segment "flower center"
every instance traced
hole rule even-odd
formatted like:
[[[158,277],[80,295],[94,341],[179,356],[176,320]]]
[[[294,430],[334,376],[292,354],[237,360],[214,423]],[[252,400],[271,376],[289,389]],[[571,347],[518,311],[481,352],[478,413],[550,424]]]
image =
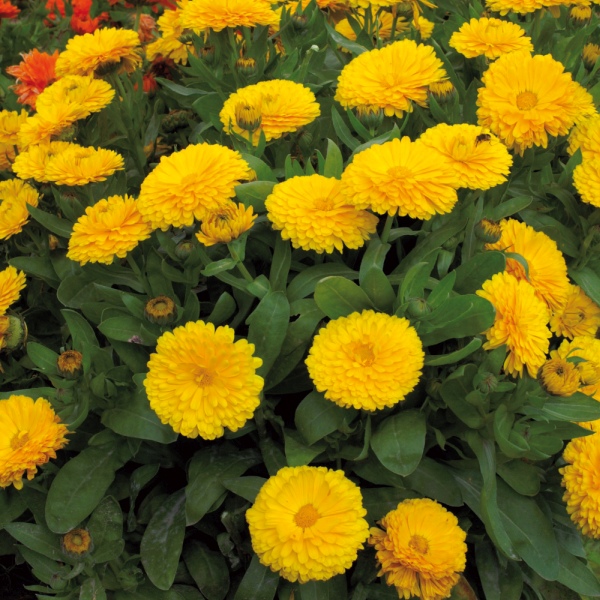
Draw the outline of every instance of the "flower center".
[[[404,166],[395,166],[388,169],[387,174],[391,177],[397,179],[406,179],[412,177],[412,171],[408,168]]]
[[[19,431],[11,440],[10,445],[13,450],[18,450],[22,448],[29,440],[29,435],[27,431]]]
[[[200,387],[207,387],[211,385],[214,379],[214,375],[202,368],[198,368],[195,373],[194,380],[196,384]]]
[[[538,101],[538,96],[534,93],[529,91],[525,91],[518,94],[516,100],[517,107],[521,110],[525,111],[533,108],[537,105]]]
[[[72,545],[78,546],[82,546],[83,544],[83,539],[81,535],[79,534],[73,534],[71,537],[70,541]]]
[[[368,343],[359,343],[354,346],[352,354],[355,359],[361,366],[366,367],[371,366],[375,359],[375,354],[374,349],[372,344]]]
[[[427,554],[429,548],[429,544],[427,540],[423,536],[417,535],[413,535],[410,539],[408,544],[409,548],[416,552],[420,554]]]
[[[315,210],[330,211],[334,208],[332,200],[327,197],[322,198],[317,198],[314,202],[314,206]]]
[[[311,504],[307,504],[301,507],[294,517],[294,520],[297,526],[303,528],[307,528],[312,526],[316,523],[320,516],[318,512],[315,507]]]

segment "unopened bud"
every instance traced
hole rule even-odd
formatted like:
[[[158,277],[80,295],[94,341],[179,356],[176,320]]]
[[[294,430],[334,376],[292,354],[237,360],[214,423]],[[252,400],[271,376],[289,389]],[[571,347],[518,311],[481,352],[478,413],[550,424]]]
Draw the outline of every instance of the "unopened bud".
[[[0,316],[0,350],[5,350],[9,352],[20,348],[26,344],[28,330],[25,321],[19,317],[8,315]]]
[[[82,364],[83,356],[79,351],[73,350],[69,350],[62,353],[57,360],[57,367],[60,374],[66,379],[74,379],[78,378],[82,371]]]
[[[407,309],[407,313],[411,316],[416,318],[424,316],[428,314],[432,311],[431,307],[424,298],[414,298],[409,301]]]
[[[262,121],[261,108],[244,103],[238,103],[235,107],[235,116],[237,125],[242,129],[246,131],[253,132],[257,130],[260,126]]]
[[[147,320],[153,323],[164,325],[173,322],[177,315],[177,307],[171,298],[163,295],[151,299],[145,304],[144,314]]]
[[[429,85],[429,91],[430,95],[434,97],[438,104],[444,104],[450,101],[457,94],[456,89],[453,84],[450,80],[443,80],[441,81],[434,82]]]
[[[356,109],[356,115],[360,122],[366,127],[374,130],[381,126],[384,116],[384,112],[380,107],[371,105],[359,105]]]
[[[238,72],[247,77],[250,77],[256,74],[257,70],[257,65],[255,59],[251,58],[240,58],[235,62],[235,67]]]
[[[498,222],[488,219],[481,219],[475,227],[475,234],[477,238],[487,243],[493,244],[500,240],[502,233],[500,224]]]

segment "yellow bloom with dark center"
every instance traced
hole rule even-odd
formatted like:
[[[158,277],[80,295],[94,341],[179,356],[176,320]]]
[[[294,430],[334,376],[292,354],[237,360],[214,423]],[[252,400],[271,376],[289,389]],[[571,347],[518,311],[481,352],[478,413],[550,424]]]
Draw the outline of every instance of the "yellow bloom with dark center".
[[[483,284],[483,289],[476,292],[480,296],[486,299],[494,306],[496,313],[495,322],[485,333],[487,341],[482,348],[490,350],[506,345],[508,352],[503,369],[512,376],[523,376],[525,366],[531,377],[535,378],[540,368],[546,359],[551,333],[547,326],[549,315],[545,303],[537,296],[534,288],[524,279],[518,279],[508,272],[503,272],[495,275]]]
[[[502,15],[506,15],[510,12],[514,12],[522,14],[530,13],[545,7],[550,8],[562,5],[570,4],[572,0],[486,0],[486,6],[493,11],[498,12]]]
[[[74,556],[81,556],[88,553],[92,550],[92,540],[89,531],[83,528],[76,528],[66,533],[61,539],[61,547],[66,554]]]
[[[588,297],[580,287],[575,285],[570,285],[566,303],[563,308],[553,314],[550,323],[551,330],[557,335],[566,337],[573,340],[574,337],[587,336],[594,337],[600,327],[600,307]]]
[[[478,56],[484,56],[489,59],[493,60],[505,54],[519,50],[533,51],[533,45],[530,38],[525,35],[525,31],[518,24],[495,18],[483,18],[477,19],[473,18],[468,22],[463,24],[450,38],[449,45],[468,58],[474,58]]]
[[[364,518],[366,511],[363,506],[360,488],[346,477],[343,471],[328,469],[324,467],[301,466],[282,468],[263,484],[252,506],[246,513],[253,548],[261,563],[291,582],[324,581],[344,572],[351,567],[368,536],[368,524]]]
[[[597,155],[592,158],[586,158],[573,170],[573,181],[576,188],[583,201],[596,207],[600,207],[600,155]]]
[[[217,212],[211,212],[202,222],[200,231],[196,234],[196,238],[205,246],[211,246],[220,243],[227,243],[238,238],[245,232],[251,228],[257,216],[253,211],[252,205],[247,208],[241,203],[237,204],[230,202]]]
[[[130,30],[105,27],[97,29],[93,32],[75,36],[68,41],[66,48],[58,57],[55,68],[57,76],[74,75],[94,75],[105,69],[114,67],[121,72],[130,72],[136,69],[142,63],[139,37],[137,32]]]
[[[227,325],[215,328],[214,324],[198,321],[188,323],[164,334],[158,339],[156,353],[152,354],[148,366],[149,370],[144,383],[151,407],[155,411],[162,423],[168,424],[177,432],[189,438],[201,437],[210,440],[223,436],[225,427],[232,431],[238,431],[252,417],[260,402],[259,396],[264,384],[264,379],[255,373],[262,364],[262,359],[254,356],[254,345],[243,339],[234,342],[235,331]]]
[[[28,117],[28,112],[22,109],[20,113],[16,111],[2,110],[0,113],[0,144],[14,145],[18,145],[18,135],[21,127]]]
[[[580,336],[574,338],[572,341],[564,340],[556,351],[551,352],[551,358],[572,359],[576,359],[574,363],[579,373],[581,384],[580,391],[585,394],[594,398],[600,401],[600,340],[590,336]]]
[[[401,140],[395,139],[383,144],[375,145],[357,154],[342,175],[342,192],[352,204],[361,209],[369,208],[379,214],[399,215],[428,220],[434,215],[447,213],[452,210],[457,201],[456,178],[449,163],[444,160],[421,141],[412,142],[407,136]]]
[[[477,103],[479,107],[477,113],[479,124],[487,128],[499,137],[506,145],[522,154],[525,149],[534,146],[548,147],[548,135],[555,136],[566,135],[573,125],[596,112],[592,96],[564,70],[564,66],[549,55],[530,56],[529,52],[519,51],[504,55],[491,65],[481,78],[485,86],[479,89]]]
[[[513,219],[501,220],[502,236],[498,242],[486,245],[486,249],[503,251],[520,255],[527,262],[527,269],[521,261],[507,256],[506,265],[506,270],[518,279],[528,281],[535,289],[537,295],[554,311],[559,311],[565,306],[571,285],[567,275],[567,266],[563,255],[558,248],[556,242],[544,233],[535,231],[531,226]]]
[[[379,576],[384,576],[388,585],[395,586],[400,598],[416,597],[425,600],[440,600],[450,597],[451,591],[459,580],[459,574],[465,569],[467,547],[465,542],[466,534],[459,526],[457,518],[434,500],[424,498],[404,500],[378,523],[381,527],[371,528],[369,542],[376,549],[376,559],[380,566]]]
[[[46,173],[46,168],[51,159],[72,146],[82,147],[78,145],[57,141],[33,146],[29,147],[27,151],[22,151],[15,159],[13,166],[13,172],[21,179],[33,179],[39,182],[47,182]]]
[[[25,275],[22,271],[18,271],[12,266],[8,266],[7,268],[0,272],[0,315],[4,315],[9,307],[18,300],[21,290],[24,289],[26,284]]]
[[[69,248],[67,257],[83,265],[89,262],[111,264],[115,257],[123,258],[142,241],[150,237],[152,230],[150,225],[139,212],[137,203],[132,197],[126,196],[111,196],[98,202],[94,205],[86,208],[85,214],[79,218],[73,227],[73,232],[69,241]]]
[[[146,58],[150,61],[155,60],[159,55],[171,59],[176,63],[186,65],[188,61],[188,51],[195,55],[196,52],[192,43],[181,41],[182,36],[184,32],[184,28],[181,23],[181,9],[188,3],[182,1],[177,4],[181,7],[174,10],[165,10],[163,14],[158,18],[157,23],[158,27],[163,36],[152,42],[146,46]]]
[[[538,374],[542,387],[549,393],[557,396],[568,397],[577,392],[580,386],[580,377],[579,372],[575,364],[559,357],[548,359],[543,365]]]
[[[57,360],[57,367],[61,375],[65,377],[72,377],[77,375],[82,369],[83,354],[76,350],[68,350],[61,353]]]
[[[270,0],[254,0],[250,2],[246,0],[191,0],[183,10],[181,20],[183,27],[193,29],[197,34],[208,28],[216,32],[228,27],[253,27],[260,25],[278,24],[279,20],[276,13],[272,10]]]
[[[456,177],[457,187],[485,190],[505,182],[509,173],[513,160],[506,147],[494,136],[490,134],[485,134],[482,128],[476,125],[464,124],[450,125],[442,123],[426,130],[419,139],[435,153],[442,155],[445,162],[449,163]]]
[[[354,108],[361,105],[371,105],[381,107],[387,116],[401,117],[403,113],[412,111],[412,101],[423,107],[427,105],[429,84],[447,78],[442,62],[438,59],[432,47],[417,43],[411,40],[405,39],[393,43],[381,49],[376,49],[360,54],[344,67],[339,77],[335,99],[345,108]]]
[[[288,80],[276,79],[262,82],[239,89],[226,100],[219,116],[227,133],[234,132],[248,139],[252,139],[253,144],[257,146],[262,131],[267,141],[276,139],[314,121],[320,114],[320,108],[312,91],[304,85]],[[238,121],[244,110],[244,123]],[[257,125],[254,129],[249,129],[250,125]]]
[[[371,411],[393,406],[402,401],[417,386],[424,363],[422,343],[415,330],[407,319],[367,310],[330,321],[315,337],[305,362],[310,376],[319,392],[324,392],[324,396],[338,405]]]
[[[248,178],[250,174],[249,166],[240,153],[220,145],[203,143],[189,146],[166,157],[161,157],[160,163],[145,179],[142,184],[138,201],[138,209],[144,217],[151,222],[153,228],[168,229],[171,225],[178,227],[193,225],[194,219],[202,220],[211,212],[217,212],[230,201],[235,194],[234,188],[243,180]]]
[[[592,43],[586,43],[583,49],[582,57],[585,64],[589,69],[593,68],[597,60],[600,56],[600,45]]]
[[[314,250],[318,253],[331,253],[335,250],[342,252],[344,246],[354,249],[362,247],[371,234],[375,232],[378,221],[377,217],[366,211],[357,209],[342,192],[342,183],[336,179],[315,174],[301,177],[297,176],[276,185],[266,200],[267,215],[275,230],[281,230],[282,239],[290,239],[294,247],[306,250]]]
[[[18,179],[11,179],[0,182],[0,239],[7,239],[20,232],[29,219],[28,205],[38,207],[39,193],[31,186]]]
[[[151,323],[167,324],[175,320],[177,313],[177,307],[174,301],[166,295],[161,295],[151,299],[145,304],[144,315]]]
[[[12,485],[19,490],[23,487],[22,478],[26,475],[28,480],[33,479],[37,471],[37,467],[56,457],[56,451],[62,448],[68,441],[65,437],[68,432],[66,426],[62,424],[47,400],[43,398],[33,399],[25,396],[13,395],[5,400],[0,400],[0,487],[4,488]]]

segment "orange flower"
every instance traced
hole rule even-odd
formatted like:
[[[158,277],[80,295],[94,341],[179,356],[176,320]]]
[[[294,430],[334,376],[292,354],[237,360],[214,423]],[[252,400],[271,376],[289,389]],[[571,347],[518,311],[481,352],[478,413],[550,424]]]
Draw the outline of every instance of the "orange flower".
[[[66,13],[64,0],[47,0],[45,7],[49,12],[48,17],[49,21],[45,21],[45,25],[51,25],[53,21],[55,21],[57,17],[57,13],[62,17],[64,17]]]
[[[73,14],[70,21],[71,29],[76,33],[80,35],[87,33],[92,33],[97,29],[98,29],[102,22],[108,20],[109,16],[107,12],[103,12],[96,17],[92,18],[90,13],[92,8],[92,0],[72,0]]]
[[[155,19],[151,16],[146,14],[141,14],[139,18],[138,31],[139,38],[141,43],[149,42],[153,40],[155,36],[156,27],[156,23]],[[136,18],[135,14],[131,14],[131,18],[134,23]]]
[[[55,64],[59,53],[57,49],[52,55],[35,49],[27,53],[22,54],[23,61],[17,65],[11,66],[6,69],[6,72],[16,78],[17,82],[12,88],[18,96],[17,101],[21,104],[25,104],[30,106],[35,110],[37,97],[45,88],[56,80],[55,69]]]
[[[8,19],[16,18],[20,11],[20,9],[9,2],[4,0],[0,0],[0,22],[4,18],[10,18]]]

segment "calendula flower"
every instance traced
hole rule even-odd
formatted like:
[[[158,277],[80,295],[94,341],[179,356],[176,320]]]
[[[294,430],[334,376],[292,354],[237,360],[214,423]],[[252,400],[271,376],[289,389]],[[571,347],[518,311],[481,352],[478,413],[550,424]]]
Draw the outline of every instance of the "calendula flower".
[[[562,308],[553,314],[550,323],[550,328],[555,334],[572,339],[575,337],[586,336],[594,337],[600,327],[600,307],[588,297],[582,289],[576,285],[570,285],[566,303]]]
[[[451,591],[458,581],[460,573],[465,569],[467,547],[465,542],[466,534],[459,526],[457,518],[434,500],[423,498],[421,499],[408,499],[398,504],[397,508],[389,512],[379,523],[380,527],[371,528],[369,542],[376,549],[376,559],[380,566],[379,576],[384,576],[388,585],[395,586],[400,598],[416,597],[425,600],[440,600],[450,597]]]
[[[59,76],[72,75],[93,75],[114,68],[120,71],[131,72],[141,65],[142,60],[140,54],[138,33],[131,30],[111,28],[102,28],[90,33],[73,37],[68,42],[65,50],[60,54],[56,63],[56,72]]]
[[[600,207],[600,154],[592,158],[586,158],[573,170],[573,181],[576,188],[583,201],[596,207]]]
[[[305,363],[316,388],[328,399],[343,407],[351,407],[371,411],[393,406],[404,399],[417,386],[424,362],[422,343],[415,330],[407,319],[367,310],[360,313],[356,312],[346,317],[341,317],[331,321],[316,334]]]
[[[27,112],[23,110],[20,112],[14,111],[2,110],[0,113],[0,171],[5,170],[9,170],[16,156],[15,147],[19,145],[18,136],[21,126],[25,123],[28,118]]]
[[[6,69],[7,73],[17,79],[16,84],[12,86],[13,91],[17,94],[19,103],[28,105],[35,109],[37,96],[49,85],[56,80],[55,66],[59,53],[57,49],[51,55],[34,49],[27,53],[21,54],[23,60],[17,65],[11,66]]]
[[[419,33],[422,40],[426,40],[430,38],[433,32],[435,24],[427,19],[420,14],[413,22],[414,27]]]
[[[579,372],[575,364],[563,358],[557,357],[548,360],[543,364],[538,374],[538,377],[543,388],[549,393],[557,396],[568,397],[577,392],[580,386],[580,377]]]
[[[582,57],[585,64],[590,70],[594,67],[597,60],[600,56],[600,45],[592,43],[586,43],[583,49]]]
[[[368,535],[368,524],[364,518],[366,511],[363,506],[360,488],[346,477],[343,471],[311,466],[283,467],[263,484],[252,506],[246,513],[253,548],[261,563],[291,582],[324,581],[347,570],[356,559],[358,550],[362,549]]]
[[[151,407],[163,423],[168,424],[177,432],[187,437],[200,437],[210,440],[223,436],[225,427],[236,432],[252,417],[260,402],[259,396],[265,380],[255,373],[262,364],[262,359],[254,356],[254,345],[243,339],[234,342],[235,331],[227,325],[215,328],[214,324],[198,321],[188,323],[162,335],[157,342],[156,353],[152,354],[148,365],[149,371],[144,383]]]
[[[545,7],[553,7],[561,5],[570,4],[571,2],[567,0],[486,0],[486,6],[493,11],[498,12],[502,15],[506,15],[510,12],[514,12],[523,14],[533,12]]]
[[[493,60],[504,54],[520,50],[533,51],[533,45],[530,38],[525,35],[525,31],[518,24],[495,18],[482,18],[478,19],[472,18],[469,23],[464,23],[459,30],[450,37],[449,45],[468,58],[474,58],[478,56],[484,56],[489,59]]]
[[[446,77],[442,62],[436,56],[432,47],[417,43],[411,40],[405,39],[393,43],[381,49],[374,49],[359,55],[344,67],[339,77],[335,98],[344,108],[354,108],[361,105],[377,106],[383,109],[387,116],[402,116],[404,112],[412,112],[412,101],[421,106],[427,106],[429,85]]]
[[[384,12],[378,13],[369,8],[371,20],[375,22],[373,29],[374,37],[383,40],[388,40],[391,36],[394,19],[392,12]],[[338,21],[335,26],[336,31],[353,42],[357,39],[357,35],[347,17]],[[394,31],[396,35],[409,29],[409,22],[401,16],[397,16]],[[360,25],[364,29],[365,20],[365,11],[360,11],[352,16]],[[347,51],[343,47],[342,50]]]
[[[570,283],[568,279],[566,262],[555,241],[544,233],[535,231],[531,226],[513,219],[501,220],[502,236],[498,242],[486,245],[486,249],[503,251],[518,254],[527,262],[527,269],[523,262],[511,257],[507,257],[506,264],[506,270],[518,279],[527,280],[535,289],[537,295],[554,311],[560,311],[565,306],[569,292]]]
[[[427,220],[436,214],[449,213],[457,202],[456,177],[450,165],[421,141],[412,142],[407,136],[401,139],[394,139],[383,144],[374,145],[356,155],[353,161],[342,174],[342,193],[359,209],[369,208],[379,214],[400,215]]]
[[[571,156],[580,148],[583,159],[592,159],[600,155],[600,115],[596,114],[581,121],[577,126],[573,128],[569,136],[569,141],[568,151]]]
[[[158,18],[157,24],[162,36],[150,44],[146,48],[146,58],[151,61],[155,60],[159,56],[171,59],[176,63],[186,65],[188,61],[188,52],[195,54],[193,43],[181,41],[185,29],[181,23],[181,9],[174,10],[165,10],[162,16]],[[182,7],[186,4],[180,3]]]
[[[151,222],[153,228],[161,228],[165,230],[172,225],[176,227],[193,225],[194,219],[202,220],[211,212],[218,212],[235,194],[234,189],[241,181],[249,177],[249,167],[239,153],[220,145],[203,143],[190,146],[167,157],[161,157],[160,163],[145,179],[142,184],[138,201],[138,209],[144,217]]]
[[[26,475],[28,480],[32,480],[37,472],[37,467],[46,463],[52,458],[56,458],[56,451],[62,448],[68,441],[65,437],[68,432],[66,426],[62,424],[47,400],[43,398],[36,399],[14,394],[5,400],[0,400],[0,487],[5,488],[12,485],[19,490],[23,487],[22,478]]]
[[[506,147],[493,134],[486,134],[481,127],[468,124],[447,125],[443,123],[426,130],[419,139],[433,151],[441,154],[451,166],[456,176],[457,187],[485,190],[505,182],[510,170],[513,160]]]
[[[161,295],[150,299],[145,305],[144,310],[144,315],[150,322],[164,325],[174,321],[177,315],[177,307],[174,301],[166,295]]]
[[[38,205],[39,195],[35,189],[31,186],[18,179],[12,179],[0,182],[0,239],[6,239],[20,232],[29,219],[28,205],[35,207]]]
[[[579,374],[581,386],[579,391],[600,401],[600,340],[590,336],[580,336],[574,338],[572,341],[564,340],[557,350],[551,353],[551,358],[560,358],[566,360],[575,360],[575,364]]]
[[[123,258],[142,241],[150,237],[152,230],[151,226],[141,215],[134,199],[126,195],[124,196],[111,196],[98,202],[93,206],[86,208],[85,215],[81,216],[73,226],[73,232],[69,241],[69,248],[67,257],[83,265],[89,262],[111,264],[115,257]]]
[[[50,106],[45,110],[43,115],[37,114],[29,117],[22,126],[19,131],[19,135],[18,139],[20,148],[24,150],[29,149],[31,146],[47,144],[54,141],[66,131],[68,136],[69,128],[80,118],[81,110],[77,105],[71,104],[60,104]]]
[[[590,6],[578,6],[576,5],[570,8],[569,15],[570,19],[578,26],[582,26],[586,24],[590,21],[592,14],[592,10]]]
[[[83,362],[83,357],[82,353],[76,350],[68,350],[61,353],[57,360],[57,369],[62,376],[68,379],[74,379],[80,374],[83,368],[82,364]]]
[[[548,147],[548,136],[566,135],[573,125],[596,112],[592,96],[566,72],[562,64],[549,55],[530,56],[529,52],[519,51],[504,55],[491,65],[481,78],[485,86],[479,89],[477,103],[479,107],[477,113],[479,124],[487,128],[499,137],[506,145],[522,154],[525,149],[534,146]]]
[[[83,528],[76,528],[66,533],[61,539],[61,546],[65,554],[77,557],[87,554],[92,550],[92,540],[89,531]]]
[[[199,33],[207,28],[217,32],[229,27],[254,27],[258,25],[268,25],[278,23],[277,14],[272,10],[270,0],[254,0],[250,3],[246,0],[191,0],[183,10],[181,22],[184,28],[189,28]]]
[[[33,179],[39,182],[47,182],[46,173],[46,167],[51,159],[73,145],[68,142],[53,142],[29,147],[27,151],[22,151],[15,159],[12,168],[13,172],[21,179]]]
[[[223,206],[223,208],[216,212],[211,212],[202,222],[200,231],[196,234],[196,238],[205,246],[210,246],[220,243],[227,243],[239,237],[251,228],[257,216],[253,211],[252,205],[247,208],[241,203],[237,204],[230,202]]]
[[[496,313],[495,321],[492,327],[485,332],[488,341],[482,347],[488,351],[506,344],[508,352],[503,369],[512,376],[523,376],[525,366],[531,377],[536,377],[540,368],[545,361],[549,346],[550,331],[547,326],[549,316],[547,306],[536,294],[535,288],[524,279],[518,279],[508,272],[502,272],[495,275],[483,284],[483,289],[476,292],[480,296],[486,299],[494,306]]]
[[[18,300],[21,290],[26,286],[25,278],[25,274],[16,270],[17,269],[9,265],[7,268],[0,272],[0,315],[4,315],[9,307]]]
[[[233,132],[252,140],[254,145],[258,144],[262,131],[267,141],[279,138],[286,133],[293,132],[302,126],[314,121],[320,114],[320,109],[313,92],[304,85],[287,80],[275,79],[244,87],[238,90],[227,98],[219,116],[226,132]],[[249,128],[240,117],[240,109],[256,115],[256,120],[253,128]]]
[[[20,12],[20,9],[12,4],[7,0],[0,0],[0,23],[2,19],[13,19],[17,17]]]

